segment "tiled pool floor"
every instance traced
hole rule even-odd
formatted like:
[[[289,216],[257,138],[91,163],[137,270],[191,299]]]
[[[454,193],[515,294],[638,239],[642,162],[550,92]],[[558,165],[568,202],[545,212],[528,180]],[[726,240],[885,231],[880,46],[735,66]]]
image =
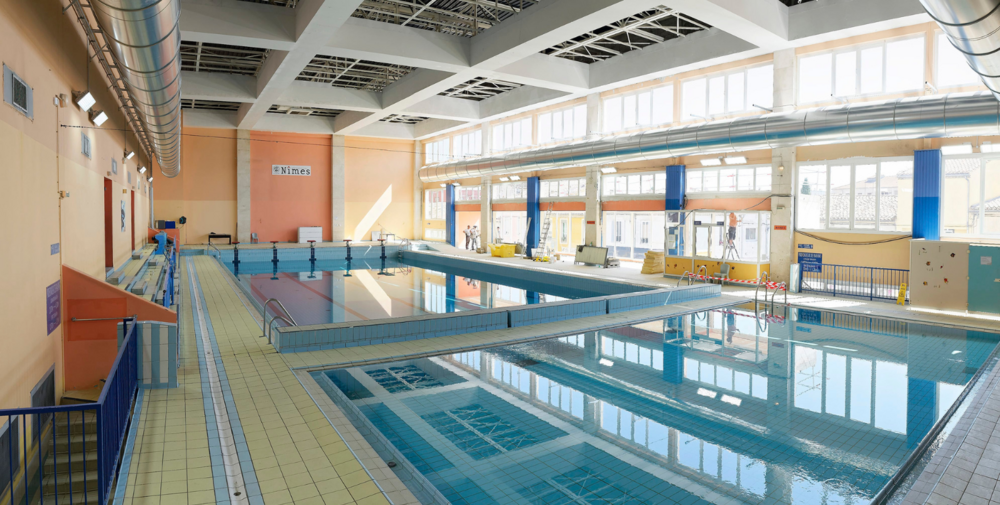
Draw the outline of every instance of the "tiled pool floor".
[[[487,345],[519,338],[511,331],[438,338],[412,342],[279,355],[260,338],[259,316],[251,313],[214,258],[200,256],[192,258],[214,333],[237,411],[229,416],[239,419],[261,493],[259,503],[388,503],[387,494],[395,504],[406,503],[408,491],[390,477],[391,473],[365,460],[367,472],[360,462],[371,456],[356,433],[337,432],[313,399],[297,377],[296,368],[334,364],[374,362],[398,356],[428,354],[470,345]],[[180,261],[182,273],[181,367],[179,388],[147,391],[143,402],[125,498],[121,503],[215,503],[211,455],[193,328],[187,261]],[[1000,430],[996,429],[1000,415],[1000,393],[987,399],[963,445],[954,452],[961,457],[941,462],[937,474],[921,475],[921,482],[930,483],[934,503],[991,503],[990,498],[981,496],[1000,470]],[[888,304],[812,297],[800,301],[831,309],[938,324],[1000,329],[1000,320],[964,318],[950,315],[916,312]],[[614,274],[656,285],[675,282],[623,270]],[[722,302],[735,303],[748,290],[726,288]],[[522,261],[516,265],[529,268],[550,267]],[[384,492],[368,477],[372,473]],[[585,323],[568,330],[579,332]],[[942,473],[954,478],[938,479]]]

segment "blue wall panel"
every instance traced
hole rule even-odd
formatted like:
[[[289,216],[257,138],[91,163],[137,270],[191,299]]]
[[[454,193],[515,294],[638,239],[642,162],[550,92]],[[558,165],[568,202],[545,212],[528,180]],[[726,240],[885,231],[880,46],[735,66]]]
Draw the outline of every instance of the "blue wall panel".
[[[529,177],[527,180],[527,217],[529,225],[527,231],[526,255],[530,255],[531,250],[539,246],[540,236],[540,182],[538,177]]]
[[[666,166],[666,197],[665,195],[666,210],[679,210],[683,209],[685,191],[686,187],[685,166],[683,165]]]
[[[929,240],[940,240],[941,196],[943,158],[940,150],[918,150],[914,152],[913,213],[913,239],[921,238]]]
[[[454,246],[456,245],[456,224],[455,201],[454,186],[449,184],[445,187],[446,197],[446,241],[449,245]]]

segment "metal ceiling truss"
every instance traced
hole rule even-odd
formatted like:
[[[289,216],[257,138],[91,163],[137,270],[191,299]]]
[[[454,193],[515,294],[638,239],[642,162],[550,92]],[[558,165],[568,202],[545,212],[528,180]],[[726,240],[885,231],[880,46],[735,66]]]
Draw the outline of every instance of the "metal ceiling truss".
[[[541,0],[365,0],[353,15],[356,17],[462,36],[471,37],[498,24],[537,3]]]
[[[455,86],[439,95],[467,99],[478,101],[507,92],[522,86],[521,84],[510,82],[480,77]]]
[[[314,107],[298,107],[279,105],[275,104],[269,108],[268,113],[281,114],[297,116],[312,116],[334,118],[344,111],[343,110]]]
[[[410,124],[416,124],[429,118],[425,117],[405,115],[399,114],[392,114],[378,121],[385,122],[395,123]]]
[[[256,48],[209,43],[186,41],[182,41],[180,49],[182,70],[198,72],[220,72],[253,76],[257,76],[264,61],[269,53],[269,50]]]
[[[622,54],[710,28],[710,26],[665,6],[658,6],[584,34],[545,50],[543,54],[589,63],[605,60]]]
[[[186,99],[181,99],[181,105],[182,109],[212,110],[221,111],[237,111],[242,103],[238,102],[218,101],[207,100]]]
[[[120,110],[124,115],[127,124],[133,132],[141,145],[141,149],[145,151],[147,160],[152,158],[153,152],[145,125],[133,103],[132,96],[123,79],[110,50],[107,39],[98,27],[89,3],[86,7],[78,0],[71,0],[70,4],[75,16],[84,30],[88,45],[88,58],[92,49],[117,98]]]
[[[327,83],[336,87],[381,91],[387,86],[413,71],[413,67],[388,64],[350,58],[317,55],[296,78],[297,80]]]

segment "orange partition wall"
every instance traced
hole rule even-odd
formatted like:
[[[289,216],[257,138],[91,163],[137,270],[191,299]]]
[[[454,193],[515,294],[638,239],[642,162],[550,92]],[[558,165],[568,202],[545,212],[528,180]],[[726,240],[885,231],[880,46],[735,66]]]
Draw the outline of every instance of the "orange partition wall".
[[[173,178],[166,178],[154,170],[154,213],[157,220],[177,220],[182,216],[188,217],[186,225],[178,225],[181,244],[194,244],[207,243],[209,232],[236,234],[237,187],[236,178],[236,130],[192,128],[184,127],[181,140],[182,168],[179,175]]]
[[[72,321],[73,318],[82,319],[139,316],[139,320],[177,323],[177,314],[172,311],[69,267],[63,266],[63,296],[64,304],[63,327],[65,389],[73,390],[96,386],[101,379],[106,378],[117,354],[117,321]]]
[[[298,227],[323,226],[323,240],[330,241],[332,236],[331,175],[332,145],[330,136],[251,131],[251,232],[257,233],[261,242],[276,241],[297,241]],[[272,165],[294,165],[311,167],[311,176],[272,175]],[[349,188],[345,193],[350,196]]]
[[[414,142],[409,141],[347,137],[345,141],[345,236],[358,240],[365,236],[370,239],[372,230],[384,230],[388,233],[394,233],[398,237],[413,238],[414,218],[413,214]]]

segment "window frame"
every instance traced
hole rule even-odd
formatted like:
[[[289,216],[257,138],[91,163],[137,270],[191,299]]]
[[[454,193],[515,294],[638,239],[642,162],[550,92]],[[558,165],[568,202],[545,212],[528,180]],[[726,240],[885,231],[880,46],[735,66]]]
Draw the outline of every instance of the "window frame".
[[[732,195],[737,195],[741,196],[748,195],[768,195],[772,193],[773,189],[773,185],[769,180],[769,190],[758,190],[757,180],[759,176],[759,170],[764,168],[769,169],[773,175],[773,165],[769,164],[743,164],[741,165],[731,165],[711,167],[699,167],[686,169],[685,174],[685,196],[692,195],[696,195],[700,198],[713,197],[717,195],[723,198],[728,198]],[[692,176],[696,173],[701,176],[705,173],[715,173],[717,182],[721,180],[720,175],[723,170],[736,170],[737,176],[735,190],[731,191],[723,191],[718,188],[722,185],[717,183],[717,189],[709,191],[704,190],[703,184],[698,191],[690,191],[690,181]],[[739,190],[739,170],[752,169],[754,172],[753,189],[747,190]]]
[[[946,202],[945,184],[947,179],[947,175],[945,167],[948,160],[957,159],[977,159],[980,164],[979,170],[980,174],[978,202],[979,208],[977,219],[979,232],[975,233],[946,233],[946,223],[942,212],[940,223],[940,233],[942,240],[946,238],[956,238],[976,240],[993,240],[1000,239],[1000,233],[990,234],[984,232],[986,208],[985,202],[986,196],[986,162],[1000,160],[1000,153],[973,153],[971,154],[963,154],[943,156],[944,164],[942,165],[940,185],[941,191],[941,204],[943,209]]]
[[[451,148],[450,136],[436,141],[426,143],[424,146],[424,166],[431,165],[447,162],[451,160]]]
[[[674,81],[656,86],[641,89],[626,93],[607,97],[601,100],[602,112],[602,132],[609,133],[627,132],[647,128],[653,128],[673,124],[675,120],[674,102],[675,96]],[[663,122],[656,122],[653,118],[655,91],[670,88],[668,96],[669,112],[667,120]],[[608,115],[607,102],[617,99],[621,99],[620,112],[620,125],[618,129],[610,129],[608,123]],[[626,97],[636,97],[636,126],[625,126],[624,122],[625,112],[624,104]],[[646,93],[650,93],[650,123],[642,124],[638,122],[640,108],[638,96]]]
[[[445,188],[440,188],[436,189],[429,189],[425,190],[424,205],[424,219],[442,221],[447,219],[447,203],[446,199]],[[442,202],[432,202],[432,194],[440,193],[442,197]],[[437,211],[440,210],[440,217],[438,217]]]
[[[538,119],[536,127],[536,144],[540,145],[544,144],[571,141],[587,137],[587,103],[582,103],[556,109],[537,114]],[[555,137],[551,135],[553,128],[554,121],[550,120],[557,114],[563,115],[567,111],[573,111],[574,134],[570,136]],[[584,115],[583,125],[585,129],[581,135],[575,135],[576,115],[578,110],[582,110]],[[544,140],[541,132],[542,116],[546,115],[550,116],[549,123],[550,136]],[[563,124],[562,131],[566,131],[565,124]]]
[[[944,43],[951,44],[946,34],[940,30],[935,30],[933,36],[932,60],[933,70],[932,76],[934,80],[934,84],[939,90],[944,89],[954,89],[973,86],[986,89],[981,80],[976,79],[969,83],[945,85],[940,84],[941,80],[940,75],[940,69],[941,55],[939,42],[943,36]],[[975,71],[970,70],[975,76]],[[963,58],[963,63],[967,64]]]
[[[544,179],[539,181],[539,199],[547,201],[573,201],[586,199],[586,175],[579,177],[574,177],[554,179]],[[551,187],[552,183],[558,184],[562,181],[567,181],[567,186],[572,181],[578,181],[578,189],[581,182],[582,184],[583,194],[579,194],[579,189],[577,195],[572,195],[567,192],[567,196],[551,196]],[[547,193],[543,188],[550,190]]]
[[[888,230],[881,229],[881,205],[882,163],[888,162],[909,161],[912,165],[914,157],[909,156],[899,157],[855,157],[831,160],[820,160],[797,163],[793,187],[796,213],[795,220],[795,230],[826,233],[878,234],[883,235],[912,235],[912,206],[911,211],[910,231]],[[799,179],[800,175],[799,169],[804,166],[816,166],[825,165],[825,183],[826,196],[825,200],[826,218],[825,228],[808,228],[800,226],[801,206],[799,200],[801,188]],[[856,167],[860,165],[872,165],[876,165],[874,194],[879,195],[875,205],[875,229],[855,228],[856,204]],[[834,228],[830,227],[831,217],[831,186],[830,167],[850,165],[851,170],[849,174],[850,186],[849,214],[847,227]],[[954,158],[965,158],[973,155],[961,155]]]
[[[601,193],[600,197],[602,201],[625,200],[638,200],[661,199],[666,193],[666,171],[647,171],[645,172],[629,172],[606,174],[601,174]],[[652,192],[642,192],[642,180],[643,176],[653,176]],[[619,194],[614,183],[608,181],[614,181],[617,177],[622,177],[626,178],[625,189],[625,193]],[[638,177],[639,193],[629,193],[628,177]],[[664,192],[657,192],[657,180],[662,180]],[[610,188],[613,192],[611,193],[607,192]]]
[[[762,114],[770,113],[768,111],[756,108],[750,99],[750,85],[749,74],[750,70],[771,66],[773,72],[774,60],[698,76],[679,81],[680,87],[680,117],[679,122],[696,121],[703,119],[693,116],[688,112],[684,98],[684,85],[700,80],[705,80],[703,112],[705,118],[711,119],[755,112]],[[743,98],[744,108],[740,110],[729,111],[729,76],[743,73]],[[710,85],[712,79],[723,77],[723,112],[715,114],[710,113],[711,98]],[[771,104],[758,104],[764,106],[773,107],[773,96]],[[772,96],[774,87],[772,77]]]
[[[490,153],[502,153],[524,148],[530,147],[534,145],[534,121],[532,116],[507,121],[494,125],[490,125]],[[504,131],[507,126],[511,126],[512,139],[513,145],[507,146],[504,141]],[[520,133],[515,143],[513,132],[515,122],[518,123]],[[523,129],[527,124],[528,130],[527,135],[528,139],[528,143],[523,143],[525,134]],[[499,129],[500,134],[497,133]]]
[[[482,130],[478,128],[477,129],[451,137],[451,143],[454,147],[454,157],[457,159],[462,159],[482,156],[483,148]],[[471,150],[466,153],[464,147],[467,138]],[[474,147],[475,141],[478,136],[478,148]]]

